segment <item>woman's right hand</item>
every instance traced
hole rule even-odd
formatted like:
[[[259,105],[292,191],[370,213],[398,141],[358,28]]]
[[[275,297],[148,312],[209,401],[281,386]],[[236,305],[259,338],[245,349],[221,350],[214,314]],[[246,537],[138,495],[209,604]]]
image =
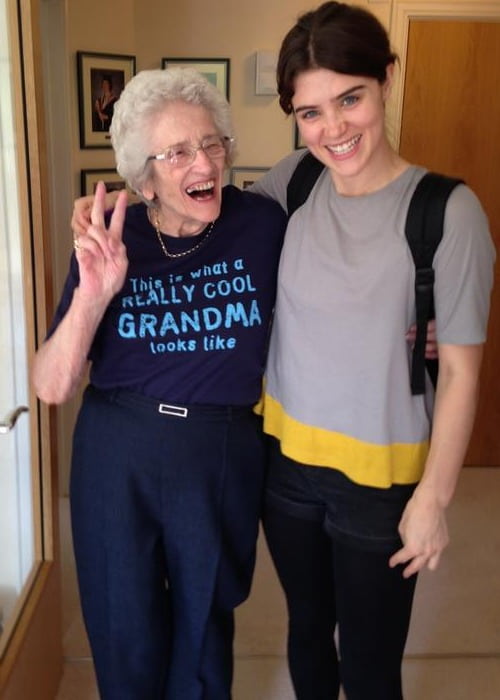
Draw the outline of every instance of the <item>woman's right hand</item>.
[[[85,234],[91,222],[91,213],[94,200],[94,195],[87,195],[79,198],[75,200],[74,205],[71,222],[71,226],[75,239],[84,234]]]
[[[115,294],[122,288],[128,266],[128,260],[125,246],[122,240],[123,226],[127,204],[127,193],[125,189],[119,192],[109,224],[106,229],[104,218],[106,203],[106,190],[103,182],[99,182],[96,189],[89,215],[90,223],[79,233],[74,235],[74,243],[76,258],[79,266],[80,282],[78,289],[78,296],[80,300],[85,300],[95,305],[103,307],[107,306]]]
[[[88,195],[75,199],[71,222],[71,227],[75,237],[85,234],[91,222],[91,214],[94,201],[95,195]],[[114,191],[109,193],[105,192],[105,209],[112,209],[115,205],[119,192]]]

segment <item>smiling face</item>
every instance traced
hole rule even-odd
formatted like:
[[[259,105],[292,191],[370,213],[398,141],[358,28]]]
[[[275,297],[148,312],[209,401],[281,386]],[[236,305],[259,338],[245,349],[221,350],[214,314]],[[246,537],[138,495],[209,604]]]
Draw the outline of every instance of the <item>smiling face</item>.
[[[342,74],[323,68],[310,70],[300,73],[295,80],[295,92],[292,99],[292,105],[303,142],[317,158],[329,168],[337,191],[344,194],[358,194],[376,190],[388,182],[402,162],[390,147],[385,132],[385,113],[384,104],[388,95],[393,66],[388,67],[388,80],[382,86],[376,79]]]
[[[161,230],[172,235],[194,235],[219,216],[221,204],[222,180],[225,161],[225,154],[214,158],[209,158],[203,150],[199,148],[192,163],[184,167],[174,166],[163,160],[152,160],[147,166],[150,170],[150,178],[141,192],[148,199],[157,198]],[[196,148],[208,137],[218,134],[211,114],[204,106],[179,101],[175,101],[166,106],[164,110],[152,120],[149,139],[151,155],[161,153],[165,148],[179,144],[184,144]]]

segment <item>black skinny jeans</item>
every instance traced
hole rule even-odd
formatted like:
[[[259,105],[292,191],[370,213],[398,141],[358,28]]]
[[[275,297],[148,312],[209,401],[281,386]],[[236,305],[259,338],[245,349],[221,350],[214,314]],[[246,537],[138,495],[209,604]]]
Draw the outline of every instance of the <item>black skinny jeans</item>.
[[[276,499],[270,498],[266,504],[263,520],[268,546],[286,596],[289,616],[288,657],[291,676],[297,700],[335,700],[341,684],[348,700],[402,700],[401,665],[407,636],[417,576],[403,579],[401,566],[392,570],[387,563],[392,551],[365,548],[326,532],[323,521],[300,514],[299,508],[291,515],[276,505]],[[271,449],[271,470],[276,467],[276,459],[280,460],[279,468],[299,466]],[[285,496],[297,505],[293,491],[301,482],[287,476]],[[303,493],[304,501],[301,505],[309,507],[318,495],[314,490]],[[270,485],[284,484],[281,476],[274,480],[271,472]],[[338,654],[333,633],[338,626]],[[364,511],[361,502],[357,510]]]

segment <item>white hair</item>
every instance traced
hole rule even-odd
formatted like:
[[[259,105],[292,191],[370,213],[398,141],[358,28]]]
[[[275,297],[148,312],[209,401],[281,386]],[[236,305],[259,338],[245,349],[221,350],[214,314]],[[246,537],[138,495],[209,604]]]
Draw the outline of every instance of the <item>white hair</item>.
[[[111,140],[115,155],[118,172],[127,182],[132,189],[140,193],[149,176],[146,161],[150,154],[148,137],[150,121],[171,102],[180,101],[205,107],[210,112],[219,135],[233,137],[233,130],[229,104],[221,92],[198,72],[190,68],[167,68],[141,71],[128,82],[115,105],[110,130]],[[230,165],[232,153],[228,150],[225,164]]]

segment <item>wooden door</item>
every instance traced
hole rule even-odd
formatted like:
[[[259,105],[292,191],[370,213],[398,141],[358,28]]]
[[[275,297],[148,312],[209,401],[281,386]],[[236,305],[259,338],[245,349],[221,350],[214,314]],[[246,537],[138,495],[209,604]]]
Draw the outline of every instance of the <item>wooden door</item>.
[[[57,524],[57,499],[55,465],[52,454],[53,424],[51,413],[38,402],[29,384],[30,367],[37,340],[45,335],[47,312],[45,269],[47,247],[43,238],[50,229],[46,208],[47,197],[44,155],[43,94],[41,90],[38,33],[38,0],[0,0],[0,94],[2,107],[0,125],[0,289],[2,293],[2,323],[0,342],[0,485],[1,531],[0,544],[0,700],[54,700],[62,670],[59,555]]]
[[[462,177],[479,197],[488,215],[495,244],[500,256],[500,192],[499,183],[500,143],[500,21],[440,20],[412,19],[409,26],[403,101],[400,152],[409,161],[421,164],[430,169]],[[500,373],[498,367],[500,352],[500,287],[498,280],[500,266],[497,263],[488,337],[482,373],[481,394],[475,427],[465,464],[485,466],[500,466]]]

